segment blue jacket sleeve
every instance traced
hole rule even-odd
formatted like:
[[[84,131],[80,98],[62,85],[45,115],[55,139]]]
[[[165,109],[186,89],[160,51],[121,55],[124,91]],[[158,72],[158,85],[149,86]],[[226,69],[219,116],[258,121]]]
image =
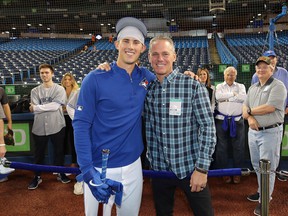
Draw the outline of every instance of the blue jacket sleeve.
[[[75,111],[75,114],[73,122],[74,133],[75,147],[77,154],[77,159],[80,169],[83,173],[87,172],[89,169],[93,167],[93,157],[92,153],[93,149],[93,144],[91,141],[91,134],[93,121],[95,114],[95,109],[97,97],[96,92],[96,88],[97,84],[95,76],[93,76],[93,72],[90,72],[85,78],[82,83],[80,92]]]

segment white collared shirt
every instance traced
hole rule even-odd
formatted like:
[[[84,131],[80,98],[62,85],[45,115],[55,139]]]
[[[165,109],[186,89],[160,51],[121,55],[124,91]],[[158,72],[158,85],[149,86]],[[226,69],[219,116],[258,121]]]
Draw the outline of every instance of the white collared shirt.
[[[217,85],[215,94],[217,105],[216,109],[225,115],[232,116],[236,116],[242,114],[242,105],[246,98],[246,89],[244,85],[239,83],[235,82],[230,86],[224,81],[223,83]],[[224,116],[222,115],[216,115],[216,119],[224,120]],[[235,118],[235,121],[239,121],[241,117],[242,116]],[[236,95],[233,94],[236,93]]]

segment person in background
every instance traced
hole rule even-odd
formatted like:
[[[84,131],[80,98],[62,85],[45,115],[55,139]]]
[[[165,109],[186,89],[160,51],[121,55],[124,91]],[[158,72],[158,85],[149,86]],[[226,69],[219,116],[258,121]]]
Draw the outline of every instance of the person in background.
[[[79,95],[80,89],[79,87],[78,90],[72,95],[74,96],[70,96],[66,106],[67,113],[69,116],[72,121],[74,119],[75,111],[77,107],[77,103]],[[82,195],[84,193],[83,189],[83,185],[84,183],[82,179],[79,180],[78,181],[76,177],[76,183],[74,184],[73,193],[76,195]]]
[[[0,134],[1,132],[0,139],[0,158],[4,158],[6,153],[6,145],[4,141],[4,123],[3,118],[5,118],[2,108],[0,106]]]
[[[64,88],[66,92],[66,105],[63,106],[63,109],[66,127],[65,128],[65,137],[64,141],[65,145],[66,148],[71,149],[71,166],[74,167],[78,167],[77,163],[77,159],[74,142],[74,133],[71,119],[67,112],[66,107],[67,103],[73,98],[79,88],[79,87],[74,77],[71,73],[65,73],[61,81],[61,84]]]
[[[108,43],[113,43],[113,35],[110,35],[108,41],[110,42]]]
[[[170,171],[174,173],[177,178],[173,179],[152,178],[152,187],[156,212],[157,216],[173,215],[174,195],[176,187],[180,187],[184,192],[188,200],[190,207],[195,215],[207,216],[214,215],[209,188],[207,182],[207,175],[216,141],[215,129],[213,117],[210,106],[208,94],[204,86],[197,81],[189,77],[179,73],[178,69],[173,70],[173,63],[176,59],[176,55],[174,45],[171,38],[164,36],[158,36],[151,39],[148,54],[149,60],[158,80],[153,81],[149,87],[145,102],[144,111],[147,145],[147,157],[150,163],[151,169],[157,171]]]
[[[95,34],[92,34],[91,39],[91,45],[94,45],[96,41],[96,38]]]
[[[44,164],[46,148],[50,139],[52,143],[54,151],[54,165],[59,166],[64,166],[64,147],[65,125],[65,121],[62,108],[66,101],[66,96],[65,89],[61,86],[53,82],[52,78],[54,74],[54,69],[51,65],[47,64],[42,64],[39,67],[40,77],[43,83],[36,87],[31,90],[31,104],[29,108],[30,112],[34,112],[34,120],[32,128],[32,133],[34,140],[35,145],[34,148],[34,154],[35,164]],[[30,183],[28,189],[32,190],[37,188],[42,181],[40,174],[42,174],[36,170],[34,177]],[[70,179],[63,173],[59,173],[57,176],[57,180],[61,181],[63,183],[69,183]]]
[[[273,73],[272,77],[273,77],[281,81],[282,81],[286,88],[286,89],[288,93],[288,73],[286,69],[282,67],[277,66],[278,59],[275,52],[273,50],[269,50],[265,52],[262,55],[270,58],[271,64],[273,67]],[[283,132],[282,139],[283,139],[285,131],[285,126],[288,122],[288,94],[287,96],[285,106],[285,114],[283,128]],[[280,157],[279,164],[277,168],[277,172],[281,170],[282,154],[282,146],[283,142],[281,142],[280,153]],[[287,181],[287,177],[278,173],[276,175],[278,180],[283,181]],[[258,82],[260,80],[259,79],[256,73],[255,73],[252,78],[251,84],[254,84]]]
[[[197,76],[199,77],[199,81],[205,86],[208,92],[211,106],[211,110],[214,114],[215,104],[215,87],[211,84],[209,70],[206,68],[199,68],[197,71]]]
[[[76,107],[73,123],[76,152],[79,165],[84,181],[84,193],[85,215],[97,215],[99,202],[104,204],[103,211],[104,215],[110,215],[113,204],[116,203],[117,215],[134,216],[138,215],[141,202],[143,183],[143,179],[140,156],[143,150],[143,141],[141,131],[141,116],[147,89],[151,81],[155,79],[154,74],[144,68],[139,68],[136,63],[140,56],[146,49],[145,42],[145,37],[148,33],[144,23],[137,19],[132,17],[126,17],[119,20],[116,25],[117,39],[114,44],[118,52],[117,62],[111,64],[111,70],[106,72],[97,69],[89,73],[85,78],[82,83]],[[102,149],[109,149],[110,152],[107,165],[106,180],[101,180],[100,175],[102,164]]]
[[[235,82],[237,75],[237,70],[233,67],[230,66],[225,69],[224,74],[224,82],[217,85],[215,94],[217,106],[215,110],[215,120],[217,139],[216,151],[215,152],[216,160],[215,158],[216,167],[220,169],[228,168],[229,152],[229,148],[232,147],[233,167],[237,168],[241,168],[243,165],[245,151],[244,138],[244,120],[242,117],[242,107],[243,103],[246,98],[246,89],[244,85],[239,83]],[[233,176],[233,183],[237,184],[240,183],[241,179],[240,176]],[[232,180],[231,176],[224,176],[223,179],[225,183],[230,183]]]
[[[86,44],[80,52],[82,53],[83,52],[89,51],[88,46]]]
[[[12,120],[10,108],[8,103],[8,99],[7,95],[2,87],[0,87],[0,99],[1,103],[0,110],[0,158],[2,158],[5,156],[6,150],[6,146],[4,140],[4,123],[3,119],[6,118],[7,120],[7,129],[12,129]]]
[[[0,99],[1,103],[0,110],[0,158],[4,158],[6,153],[6,145],[4,141],[4,123],[5,122],[2,120],[6,118],[7,122],[7,130],[12,130],[12,122],[11,111],[9,106],[7,94],[6,94],[4,89],[1,86],[0,89]],[[14,171],[14,169],[8,168],[6,168],[2,165],[0,165],[0,173],[5,173],[5,174],[1,179],[0,177],[0,182],[3,182],[8,180],[8,178],[6,174],[8,174]]]
[[[0,99],[3,110],[4,111],[7,122],[7,129],[13,130],[12,129],[12,119],[10,107],[8,101],[9,103],[8,98],[3,88],[1,86],[0,89]]]
[[[93,52],[97,52],[98,51],[96,45],[93,45],[93,49],[92,50]]]
[[[243,116],[248,122],[249,127],[248,138],[248,142],[250,153],[251,162],[255,171],[256,171],[258,186],[257,192],[246,197],[249,201],[260,202],[261,198],[260,182],[261,174],[259,171],[259,160],[264,159],[270,161],[270,170],[273,171],[277,168],[280,156],[279,152],[282,138],[285,108],[286,103],[287,91],[283,83],[273,77],[273,72],[274,68],[269,57],[265,56],[262,56],[257,59],[255,68],[259,81],[251,86],[248,91],[247,98],[243,106]],[[270,172],[269,179],[269,199],[272,200],[272,194],[274,189],[275,179],[275,172]],[[259,203],[254,210],[254,215],[261,215],[261,203]]]

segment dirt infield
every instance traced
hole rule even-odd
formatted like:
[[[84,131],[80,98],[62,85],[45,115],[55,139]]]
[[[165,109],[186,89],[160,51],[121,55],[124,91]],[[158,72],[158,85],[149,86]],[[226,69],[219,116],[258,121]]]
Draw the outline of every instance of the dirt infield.
[[[46,216],[51,215],[62,216],[66,215],[73,216],[79,216],[84,215],[83,196],[77,196],[73,194],[74,181],[68,184],[62,184],[56,180],[56,176],[46,172],[42,176],[43,181],[36,190],[28,190],[27,187],[33,176],[33,173],[29,171],[17,170],[9,176],[9,180],[0,184],[0,193],[1,199],[0,203],[1,215],[12,216],[32,216],[37,215]],[[240,185],[230,184],[224,184],[221,178],[209,178],[209,184],[212,195],[213,205],[215,211],[215,215],[224,216],[244,216],[252,215],[255,207],[257,203],[249,202],[246,198],[247,195],[256,192],[256,177],[254,173],[249,176],[243,177]],[[287,215],[288,209],[287,201],[288,187],[288,182],[281,182],[276,179],[275,189],[270,206],[270,216],[283,216]],[[139,216],[150,216],[155,215],[153,200],[150,183],[150,179],[145,178],[142,202]],[[183,192],[177,189],[175,199],[174,216],[181,216],[192,215]],[[112,215],[115,215],[115,208]],[[74,176],[69,177],[74,178]]]

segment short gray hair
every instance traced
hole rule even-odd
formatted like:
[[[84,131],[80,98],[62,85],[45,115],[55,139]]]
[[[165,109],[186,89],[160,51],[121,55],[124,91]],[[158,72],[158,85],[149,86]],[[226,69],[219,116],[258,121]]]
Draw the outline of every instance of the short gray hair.
[[[231,71],[235,71],[235,75],[237,75],[237,71],[235,67],[231,66],[227,67],[224,71],[224,75],[225,75],[229,72]]]
[[[149,53],[151,53],[151,48],[152,50],[153,43],[160,40],[167,41],[170,43],[173,53],[177,53],[175,51],[174,43],[173,41],[170,37],[163,35],[159,35],[154,37],[150,40],[149,47]]]

